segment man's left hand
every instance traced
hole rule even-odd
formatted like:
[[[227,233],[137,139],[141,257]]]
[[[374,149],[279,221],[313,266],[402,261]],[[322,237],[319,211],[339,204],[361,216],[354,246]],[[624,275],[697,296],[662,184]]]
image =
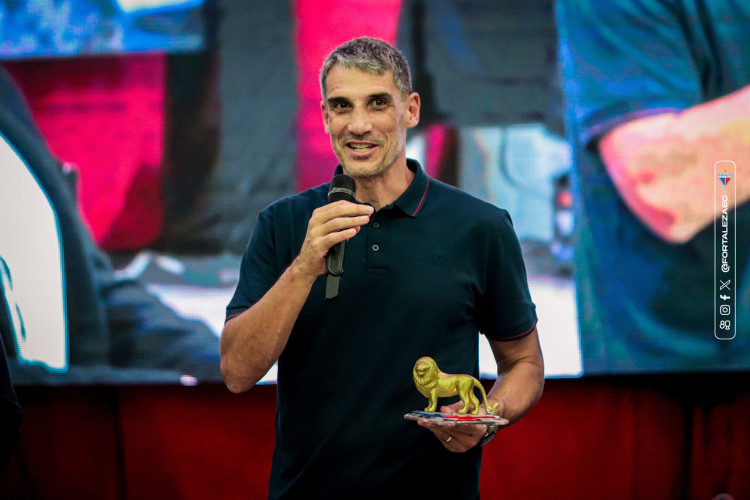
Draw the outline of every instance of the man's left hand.
[[[431,431],[447,450],[458,453],[463,453],[475,447],[486,433],[488,428],[486,424],[464,424],[458,425],[454,424],[440,425],[419,420],[417,424]],[[448,413],[457,413],[464,405],[460,401],[451,405],[441,407],[439,412]],[[479,415],[488,415],[483,407],[479,407]]]

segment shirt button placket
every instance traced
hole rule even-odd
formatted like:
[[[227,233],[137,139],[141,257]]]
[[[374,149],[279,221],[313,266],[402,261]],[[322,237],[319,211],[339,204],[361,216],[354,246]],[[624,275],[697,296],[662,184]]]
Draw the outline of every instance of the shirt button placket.
[[[372,227],[374,231],[370,232],[370,236],[371,238],[370,243],[371,257],[370,262],[377,267],[379,266],[381,258],[380,256],[381,252],[381,234],[380,230],[382,226],[380,222],[376,220],[372,222]]]

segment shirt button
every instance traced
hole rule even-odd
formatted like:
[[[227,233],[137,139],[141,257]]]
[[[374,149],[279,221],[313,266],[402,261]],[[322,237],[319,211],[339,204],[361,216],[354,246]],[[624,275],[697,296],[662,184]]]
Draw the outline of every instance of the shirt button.
[[[379,251],[379,245],[377,244],[373,244],[372,246],[372,250],[376,252]]]
[[[379,228],[380,226],[381,225],[377,222],[374,222],[373,225],[374,228]]]

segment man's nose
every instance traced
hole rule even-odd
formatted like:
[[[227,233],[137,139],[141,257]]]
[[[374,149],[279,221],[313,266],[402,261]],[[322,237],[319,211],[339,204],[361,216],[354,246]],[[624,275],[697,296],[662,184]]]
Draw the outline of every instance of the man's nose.
[[[355,109],[350,115],[350,119],[348,127],[349,128],[349,132],[355,135],[362,135],[371,131],[372,127],[371,117],[367,111],[359,109],[360,110]]]

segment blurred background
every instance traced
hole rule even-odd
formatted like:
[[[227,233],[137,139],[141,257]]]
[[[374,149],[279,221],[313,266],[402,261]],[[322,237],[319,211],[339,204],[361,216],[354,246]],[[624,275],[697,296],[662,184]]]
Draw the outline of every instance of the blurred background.
[[[667,370],[646,357],[623,368],[613,361],[587,373],[580,326],[588,321],[577,294],[575,154],[566,138],[554,0],[304,0],[269,2],[250,0],[0,0],[1,129],[4,146],[0,175],[0,258],[5,314],[0,323],[11,376],[25,413],[21,442],[0,482],[0,498],[263,498],[273,443],[275,396],[273,369],[263,381],[269,383],[241,396],[228,394],[218,373],[218,341],[227,305],[238,279],[239,262],[259,211],[276,199],[331,180],[336,162],[320,116],[319,67],[330,50],[352,37],[368,35],[396,44],[410,60],[414,87],[422,96],[422,120],[408,137],[407,155],[418,160],[429,174],[510,211],[522,247],[536,308],[548,382],[541,404],[486,451],[482,480],[483,498],[748,498],[750,489],[748,364],[681,365]],[[479,366],[484,380],[495,378],[494,360],[483,340]],[[589,325],[586,335],[608,334]]]

